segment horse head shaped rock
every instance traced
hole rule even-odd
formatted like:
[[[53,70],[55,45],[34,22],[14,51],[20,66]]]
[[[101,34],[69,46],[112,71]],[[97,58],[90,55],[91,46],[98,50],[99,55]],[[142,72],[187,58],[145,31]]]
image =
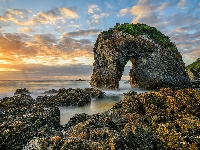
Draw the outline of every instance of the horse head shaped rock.
[[[155,89],[163,87],[177,87],[182,88],[190,86],[190,80],[185,70],[185,65],[182,59],[181,55],[177,49],[175,44],[171,42],[169,38],[156,29],[145,24],[127,24],[129,23],[121,24],[117,23],[115,27],[108,30],[109,31],[104,31],[99,34],[93,49],[94,53],[94,67],[90,82],[91,86],[94,87],[106,89],[119,89],[119,82],[121,79],[125,66],[129,60],[132,62],[132,68],[129,73],[130,77],[130,82],[131,86],[138,86],[142,88],[149,89]]]

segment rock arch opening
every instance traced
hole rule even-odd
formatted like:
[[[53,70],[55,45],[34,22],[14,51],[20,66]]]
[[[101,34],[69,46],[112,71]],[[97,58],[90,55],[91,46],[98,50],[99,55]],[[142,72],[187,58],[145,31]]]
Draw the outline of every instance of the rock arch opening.
[[[116,24],[115,28],[111,28],[107,31],[104,31],[99,34],[93,49],[94,53],[94,67],[90,82],[91,86],[94,87],[106,89],[119,89],[119,82],[123,74],[124,68],[128,61],[130,60],[132,64],[132,67],[130,71],[130,83],[132,87],[136,85],[140,87],[145,88],[153,89],[163,87],[186,87],[190,86],[190,81],[188,76],[185,71],[185,65],[182,60],[182,57],[178,51],[174,43],[171,42],[168,37],[163,34],[155,28],[147,25],[137,23],[139,24]]]
[[[130,80],[130,75],[129,74],[130,70],[132,67],[131,61],[128,61],[124,68],[124,71],[122,75],[121,80],[126,81]]]

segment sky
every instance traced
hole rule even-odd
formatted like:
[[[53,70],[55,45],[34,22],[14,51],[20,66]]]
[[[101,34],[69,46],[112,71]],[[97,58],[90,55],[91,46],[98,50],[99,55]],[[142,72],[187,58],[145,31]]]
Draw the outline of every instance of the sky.
[[[99,33],[113,27],[117,23],[144,23],[150,26],[155,27],[164,34],[170,37],[171,41],[175,43],[183,58],[183,60],[186,65],[190,64],[200,57],[200,0],[113,0],[0,0],[0,80],[59,80],[86,79],[90,79],[93,71],[94,56],[93,47]],[[128,73],[131,67],[131,63],[129,61],[125,68],[123,79],[128,79]]]

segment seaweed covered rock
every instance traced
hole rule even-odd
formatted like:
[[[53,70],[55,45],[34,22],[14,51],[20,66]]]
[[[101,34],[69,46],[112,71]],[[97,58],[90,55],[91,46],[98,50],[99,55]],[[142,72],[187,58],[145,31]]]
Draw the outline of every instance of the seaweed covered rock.
[[[29,92],[30,91],[25,88],[19,88],[21,89],[17,89],[15,93],[14,92],[15,95],[22,94],[32,94]]]
[[[15,96],[10,97],[6,97],[2,99],[0,99],[0,107],[12,108],[25,107],[29,107],[32,105],[36,104],[41,105],[46,107],[59,106],[83,106],[88,104],[91,102],[91,98],[101,98],[105,96],[105,93],[98,89],[91,88],[79,89],[81,88],[73,89],[71,88],[67,89],[64,88],[60,89],[58,91],[53,89],[46,92],[48,93],[45,94],[54,94],[56,95],[52,95],[38,96],[35,101],[30,95],[22,94],[24,92],[19,92],[17,93],[22,93]],[[54,93],[56,92],[57,94]]]
[[[108,114],[113,118],[118,120],[116,123],[120,129],[125,130],[126,126],[130,124],[137,134],[136,128],[141,127],[144,131],[148,131],[148,135],[153,135],[153,147],[159,149],[176,149],[180,148],[185,149],[200,149],[200,139],[199,135],[200,131],[200,97],[197,91],[192,89],[174,90],[168,88],[164,88],[157,92],[148,92],[135,95],[126,96],[122,101],[114,105]],[[140,142],[142,142],[142,137]]]
[[[58,91],[54,89],[52,89],[47,91],[46,91],[43,93],[41,94],[56,94]]]
[[[174,90],[170,88],[163,88],[156,92],[149,92],[137,94],[133,92],[126,96],[119,102],[114,105],[107,113],[93,115],[79,114],[74,116],[68,124],[68,128],[65,128],[65,132],[62,137],[57,139],[57,143],[50,142],[49,148],[56,147],[59,149],[121,149],[173,149],[200,149],[200,139],[199,135],[200,131],[200,97],[197,91],[193,89]],[[43,139],[47,142],[48,138]],[[55,138],[55,135],[51,136]]]
[[[134,91],[128,91],[130,92],[123,93],[123,95],[128,95],[126,96],[131,95],[136,95],[138,93]]]
[[[6,97],[0,100],[0,107],[5,107],[16,108],[25,106],[29,106],[33,104],[35,102],[33,98],[29,95],[23,94],[21,94],[16,96],[10,97]]]
[[[98,89],[92,88],[85,88],[84,90],[90,93],[91,97],[98,98],[103,98],[105,96],[105,92],[102,91]]]
[[[138,94],[132,91],[127,94],[122,100],[114,105],[111,109],[104,113],[94,114],[95,115],[79,114],[73,116],[65,126],[59,126],[59,118],[60,114],[58,107],[51,107],[47,108],[41,103],[35,104],[29,107],[11,108],[7,111],[0,114],[0,132],[2,133],[0,136],[0,149],[22,149],[23,147],[34,148],[30,145],[35,143],[35,149],[86,149],[137,149],[200,149],[200,139],[199,135],[200,131],[200,96],[197,90],[187,88],[185,89],[177,90],[169,88],[163,88],[158,91],[147,92]],[[59,94],[66,93],[66,89],[62,89]]]
[[[48,96],[47,95],[43,96],[38,96],[36,100],[37,100],[38,103],[41,103],[46,106],[83,106],[89,104],[91,101],[91,97],[100,98],[104,97],[105,95],[105,93],[100,90],[92,88],[88,88],[82,89],[79,88],[75,89],[70,88],[68,89],[63,88],[58,90],[57,94]]]
[[[107,31],[100,32],[93,49],[94,53],[94,67],[90,82],[91,86],[100,88],[109,89],[119,89],[119,82],[121,79],[125,66],[129,60],[132,62],[132,68],[130,71],[130,83],[132,87],[136,85],[143,88],[154,89],[165,87],[177,87],[181,88],[190,86],[190,80],[185,70],[185,65],[183,61],[182,62],[182,57],[175,44],[171,42],[169,37],[166,36],[156,29],[145,24],[117,24],[114,28],[111,28]]]
[[[10,108],[8,111],[1,113],[0,118],[1,116],[0,123],[0,133],[1,131],[0,139],[0,149],[19,150],[23,149],[24,146],[32,139],[37,136],[39,136],[39,131],[41,131],[45,129],[59,128],[60,124],[60,113],[59,108],[55,107],[56,108],[49,108],[47,109],[43,107],[34,105],[30,108],[23,107],[17,108]]]

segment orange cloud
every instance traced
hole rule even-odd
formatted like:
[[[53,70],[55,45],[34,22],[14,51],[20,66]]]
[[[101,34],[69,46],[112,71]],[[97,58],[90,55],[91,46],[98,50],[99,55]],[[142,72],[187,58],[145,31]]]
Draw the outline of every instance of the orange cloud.
[[[153,7],[151,3],[150,5],[147,0],[139,0],[139,1],[136,6],[133,6],[130,10],[131,13],[135,16],[137,17],[133,20],[132,19],[132,23],[138,23],[141,18],[149,18],[147,17],[151,15],[153,11]]]
[[[28,18],[27,14],[32,11],[28,10],[10,9],[6,10],[3,16],[0,16],[0,21],[9,22],[13,22],[18,25],[23,26],[28,25],[28,26],[32,25],[43,24],[54,24],[58,21],[60,20],[64,22],[67,20],[65,19],[78,19],[79,17],[77,13],[70,9],[66,8],[57,8],[50,10],[46,12],[40,12],[28,19]]]
[[[58,38],[51,34],[36,34],[33,36],[29,36],[25,34],[5,34],[0,34],[0,41],[2,42],[0,45],[0,62],[2,68],[6,68],[5,63],[7,67],[12,66],[13,63],[17,66],[23,64],[41,64],[51,66],[63,65],[70,64],[74,64],[74,60],[78,61],[75,63],[90,64],[90,66],[93,62],[93,54],[92,52],[93,44],[90,40],[86,39],[82,39],[78,40],[71,38],[66,34],[64,34],[59,38]],[[18,70],[22,70],[19,68],[11,68],[7,68],[11,71]],[[90,30],[86,33],[89,34]],[[86,31],[82,33],[85,34]],[[5,71],[7,69],[2,69]]]
[[[154,9],[153,4],[151,4],[147,1],[149,0],[139,0],[137,4],[131,8],[127,8],[121,9],[118,15],[116,16],[120,17],[124,16],[128,14],[130,14],[136,17],[135,18],[135,19],[132,20],[132,23],[136,23],[140,22],[141,19],[145,18],[149,18],[153,16]],[[162,7],[164,7],[163,5]]]
[[[119,13],[118,15],[117,13],[117,17],[121,17],[124,16],[130,12],[130,8],[123,8],[125,9],[121,9]]]

